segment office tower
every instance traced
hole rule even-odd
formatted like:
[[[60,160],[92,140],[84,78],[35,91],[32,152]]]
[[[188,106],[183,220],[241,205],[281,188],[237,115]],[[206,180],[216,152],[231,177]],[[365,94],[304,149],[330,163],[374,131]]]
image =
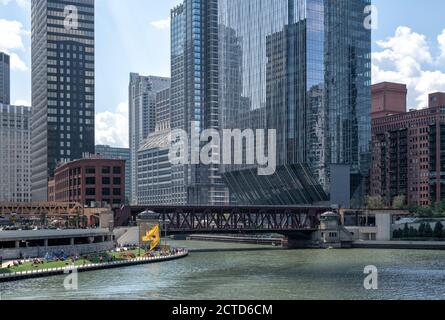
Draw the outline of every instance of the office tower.
[[[131,173],[131,196],[130,203],[137,204],[137,152],[142,141],[147,138],[149,134],[155,131],[156,121],[155,109],[156,101],[156,94],[161,91],[170,87],[170,78],[150,76],[142,76],[135,73],[131,73],[129,87],[129,134]]]
[[[218,0],[185,0],[183,4],[173,9],[171,14],[172,60],[172,86],[171,90],[172,100],[172,129],[181,129],[187,131],[190,142],[192,133],[191,125],[193,125],[197,134],[206,129],[220,129],[219,120],[220,114],[218,96],[218,45]],[[228,192],[224,186],[218,165],[189,164],[185,165],[174,166],[175,190],[190,204],[223,204],[228,202]],[[197,151],[191,149],[191,153]]]
[[[95,145],[95,153],[103,157],[103,159],[110,160],[125,160],[125,199],[126,203],[129,203],[130,197],[131,173],[130,168],[130,148],[125,148],[113,147],[105,145]]]
[[[10,57],[6,53],[0,52],[0,103],[6,104],[10,104]]]
[[[30,138],[31,132],[30,128],[31,112],[31,107],[13,106],[0,103],[0,136],[1,140],[0,147],[0,201],[13,202],[27,202],[31,201],[31,170],[30,147]]]
[[[95,79],[94,56],[94,0],[75,0],[68,2],[57,0],[32,0],[32,103],[33,107],[32,122],[32,192],[33,200],[39,201],[46,200],[48,195],[47,190],[48,178],[54,175],[58,161],[80,159],[86,153],[93,154],[95,145],[94,126],[95,108],[94,101]]]
[[[370,118],[371,107],[370,92],[370,72],[371,32],[364,27],[365,14],[364,9],[371,2],[367,0],[220,0],[218,4],[218,22],[220,34],[219,67],[220,107],[226,128],[244,128],[249,125],[277,130],[277,166],[308,165],[311,172],[326,192],[330,191],[330,170],[333,165],[348,165],[351,175],[351,195],[354,205],[359,205],[364,193],[364,181],[369,172],[371,131]],[[266,182],[257,184],[245,183],[247,189],[265,188]]]
[[[404,85],[387,83],[373,85],[373,101],[379,101],[382,87],[393,88],[393,93],[387,97],[388,102],[384,106],[386,110],[398,110],[386,116],[377,113],[373,115],[372,124],[372,154],[371,187],[370,192],[372,196],[381,196],[385,205],[392,206],[394,198],[402,196],[405,198],[406,204],[411,205],[430,206],[445,200],[444,170],[445,158],[444,152],[445,148],[445,93],[434,93],[429,95],[429,107],[421,110],[403,110],[402,106],[406,106],[406,92]],[[404,99],[399,95],[405,92]]]

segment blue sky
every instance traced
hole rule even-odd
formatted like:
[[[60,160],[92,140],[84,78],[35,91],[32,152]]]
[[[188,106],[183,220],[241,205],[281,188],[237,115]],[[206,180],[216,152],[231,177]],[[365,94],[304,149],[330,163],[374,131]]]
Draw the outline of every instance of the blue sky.
[[[136,72],[146,75],[169,76],[169,24],[168,20],[171,8],[178,4],[182,0],[96,0],[96,132],[98,143],[106,143],[114,145],[127,145],[127,104],[129,72]],[[387,80],[407,83],[410,91],[409,98],[409,107],[426,107],[426,93],[433,91],[445,91],[445,20],[442,15],[445,10],[445,0],[373,0],[374,5],[378,8],[378,28],[373,33],[373,82]],[[12,55],[13,67],[11,74],[12,89],[11,98],[13,103],[29,104],[31,100],[30,59],[30,9],[29,0],[0,0],[0,50],[6,51]]]

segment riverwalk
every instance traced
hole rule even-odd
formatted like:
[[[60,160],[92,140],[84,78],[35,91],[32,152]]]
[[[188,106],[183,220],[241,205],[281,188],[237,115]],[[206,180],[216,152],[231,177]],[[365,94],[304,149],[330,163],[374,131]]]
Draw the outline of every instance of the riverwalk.
[[[35,270],[31,270],[19,272],[6,273],[0,274],[0,283],[5,282],[14,281],[32,278],[37,278],[67,274],[73,272],[84,272],[97,270],[117,268],[137,265],[155,263],[169,261],[179,259],[188,256],[188,250],[184,249],[177,253],[152,257],[142,257],[121,261],[116,261],[100,263],[94,263],[77,266],[70,266],[55,268]]]
[[[356,241],[352,243],[352,248],[369,249],[408,249],[429,250],[445,250],[445,241]]]

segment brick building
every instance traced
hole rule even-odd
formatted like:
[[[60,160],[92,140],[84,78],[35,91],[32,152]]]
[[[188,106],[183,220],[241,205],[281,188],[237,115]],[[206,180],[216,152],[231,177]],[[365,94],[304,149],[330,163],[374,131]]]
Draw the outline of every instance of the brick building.
[[[55,171],[54,181],[50,181],[48,190],[54,193],[49,195],[49,198],[59,202],[77,202],[89,207],[94,206],[102,206],[107,203],[113,207],[118,207],[125,203],[125,160],[113,160],[97,158],[83,159],[61,164]]]
[[[371,172],[371,195],[381,195],[387,204],[391,204],[394,197],[404,195],[408,204],[426,206],[445,199],[445,93],[434,93],[429,95],[429,108],[406,112],[406,86],[397,84],[384,83],[373,86],[372,125],[373,162]]]

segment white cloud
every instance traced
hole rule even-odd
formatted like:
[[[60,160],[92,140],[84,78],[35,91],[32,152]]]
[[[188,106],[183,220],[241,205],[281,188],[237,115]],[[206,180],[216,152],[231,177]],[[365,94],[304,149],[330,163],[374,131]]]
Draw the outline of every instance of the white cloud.
[[[395,82],[407,84],[408,88],[408,104],[409,108],[424,108],[428,106],[428,94],[437,91],[445,91],[445,73],[437,69],[438,65],[437,60],[432,54],[426,36],[412,31],[410,28],[401,26],[397,28],[394,36],[377,42],[382,51],[374,52],[372,56],[372,79],[373,83],[377,83],[385,81]],[[437,38],[440,48],[445,49],[445,31]]]
[[[16,100],[14,104],[14,105],[19,106],[31,106],[31,102],[30,104],[27,100]]]
[[[30,8],[30,0],[15,0],[16,5],[17,5],[22,8],[26,9]],[[7,5],[11,2],[13,2],[12,0],[0,0],[0,4]]]
[[[16,53],[8,53],[10,54],[10,58],[11,70],[16,71],[28,71],[28,68],[25,63]]]
[[[110,112],[108,111],[96,114],[95,125],[96,144],[100,144],[109,145],[117,147],[129,147],[129,132],[128,125],[129,127],[128,112],[128,104],[124,102],[118,105],[115,112]]]
[[[437,40],[439,44],[439,48],[441,51],[441,57],[445,58],[445,29],[444,29],[441,34],[437,37]]]
[[[22,34],[28,34],[28,32],[24,31],[22,23],[15,21],[9,21],[4,19],[0,19],[0,51],[5,52],[10,55],[11,59],[11,69],[14,71],[28,71],[28,68],[23,60],[19,56],[18,54],[12,51],[18,50],[23,52],[25,50],[22,38]],[[0,0],[1,2],[6,0]]]
[[[23,26],[21,22],[15,21],[9,21],[4,19],[0,19],[0,50],[24,49],[24,46],[21,35],[23,31]]]
[[[171,28],[170,27],[170,18],[167,18],[167,19],[156,21],[151,22],[151,25],[157,29],[163,30]]]

